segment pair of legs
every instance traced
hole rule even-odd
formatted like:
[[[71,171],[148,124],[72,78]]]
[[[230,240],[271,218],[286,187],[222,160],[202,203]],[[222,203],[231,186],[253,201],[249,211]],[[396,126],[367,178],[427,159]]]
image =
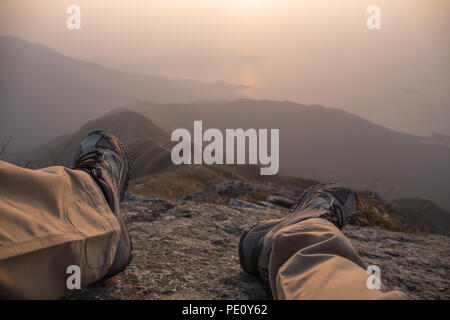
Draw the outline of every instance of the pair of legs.
[[[59,166],[36,170],[25,169],[0,160],[0,298],[50,299],[62,297],[68,291],[67,280],[71,274],[70,266],[80,267],[81,287],[119,272],[129,263],[131,247],[118,208],[121,193],[126,186],[121,176],[126,173],[126,167],[114,156],[109,159],[103,153],[115,148],[97,137],[88,139],[87,148],[81,148],[76,157],[78,169],[74,170]],[[334,217],[328,216],[331,209],[324,210],[316,201],[314,206],[299,208],[300,215],[293,212],[285,219],[260,223],[243,235],[240,245],[240,258],[244,270],[258,274],[269,282],[275,299],[350,299],[405,298],[401,292],[382,293],[378,290],[367,289],[366,283],[368,276],[363,263],[348,240],[338,228],[345,223],[346,216]],[[104,148],[100,157],[93,155],[93,148]],[[101,166],[106,166],[109,170],[103,170]]]

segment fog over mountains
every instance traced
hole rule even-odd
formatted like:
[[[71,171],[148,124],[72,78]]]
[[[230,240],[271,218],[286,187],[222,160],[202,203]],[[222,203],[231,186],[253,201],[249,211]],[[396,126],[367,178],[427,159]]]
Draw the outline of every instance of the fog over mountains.
[[[372,123],[360,117],[338,109],[328,108],[317,105],[309,106],[288,102],[262,101],[242,99],[231,102],[211,104],[169,104],[139,103],[128,106],[150,118],[155,124],[168,131],[181,127],[192,130],[194,120],[203,120],[204,131],[208,128],[280,128],[280,173],[323,181],[333,180],[348,183],[361,189],[367,189],[376,191],[388,198],[420,196],[430,199],[443,206],[450,208],[448,193],[450,189],[450,146],[434,138],[427,138],[396,132]]]
[[[140,113],[129,111],[116,111],[88,122],[73,134],[63,135],[46,144],[33,147],[23,154],[16,154],[18,162],[30,161],[27,165],[35,168],[51,165],[60,165],[71,166],[73,158],[81,140],[90,132],[97,129],[111,132],[124,141],[132,164],[132,180],[129,191],[149,196],[161,196],[165,198],[178,199],[183,196],[214,184],[230,180],[248,182],[257,182],[269,188],[271,184],[304,188],[317,183],[317,181],[298,177],[310,176],[307,171],[300,170],[317,155],[323,157],[317,152],[301,154],[302,147],[309,145],[297,139],[298,150],[292,151],[281,150],[282,164],[285,164],[284,173],[289,175],[260,176],[259,166],[243,165],[174,165],[171,161],[171,148],[175,143],[170,141],[169,135]],[[403,157],[391,148],[398,147],[395,142],[385,148],[386,153],[381,153],[377,156],[371,155],[358,165],[351,158],[352,152],[371,153],[367,148],[381,149],[376,144],[357,150],[342,143],[336,146],[349,153],[349,157],[326,157],[330,162],[318,161],[315,170],[320,172],[322,166],[324,174],[330,174],[330,178],[323,176],[321,181],[339,180],[351,183],[359,190],[365,189],[370,191],[360,191],[361,203],[358,221],[366,225],[378,225],[389,229],[427,232],[448,233],[450,224],[450,213],[434,204],[445,203],[447,188],[440,189],[433,189],[439,182],[433,170],[423,170],[435,180],[433,186],[414,171],[418,179],[410,186],[404,185],[405,177],[399,169],[400,165],[391,159]],[[383,157],[392,162],[391,180],[382,179],[376,180],[376,184],[369,185],[364,183],[363,179],[373,180],[377,176],[369,174],[380,170],[379,165],[384,163]],[[228,104],[232,107],[237,105],[244,111],[259,101],[240,100]],[[309,144],[321,143],[320,139],[326,139],[335,143],[325,132],[324,136],[310,134]],[[380,199],[373,191],[390,198],[404,198],[390,202]],[[415,196],[426,194],[426,187],[435,193],[427,193],[434,202]],[[411,142],[407,148],[415,152],[420,151],[420,146]],[[404,165],[410,168],[416,163],[403,158]],[[282,144],[293,143],[288,137],[281,136]],[[398,188],[393,188],[388,184],[392,181],[399,181]],[[341,121],[336,127],[349,125],[348,119]],[[368,132],[361,129],[361,138],[366,140]],[[174,106],[164,105],[165,109],[170,111]],[[206,199],[218,199],[216,195],[210,195]],[[287,197],[283,190],[278,190],[281,196]],[[387,139],[396,140],[395,135],[390,135]],[[298,169],[299,171],[289,170],[289,165]],[[341,134],[342,142],[349,138]],[[261,198],[266,193],[262,192],[257,198]],[[338,178],[333,178],[337,173],[341,174]],[[300,110],[303,106],[293,105]],[[306,112],[304,117],[311,120]],[[290,128],[283,127],[282,132]],[[155,109],[151,114],[158,114]],[[333,152],[333,147],[327,150]],[[362,157],[356,156],[357,161]]]
[[[14,136],[10,148],[30,147],[37,143],[42,143],[60,134],[73,132],[85,122],[121,105],[132,101],[147,100],[159,102],[176,102],[232,100],[243,96],[238,91],[243,87],[222,82],[214,83],[205,83],[189,80],[170,79],[152,75],[134,74],[116,71],[94,64],[63,56],[56,51],[39,44],[31,43],[10,36],[0,36],[0,142],[5,142],[9,137]]]
[[[0,37],[0,60],[2,67],[0,82],[0,103],[1,109],[0,142],[4,143],[11,135],[13,139],[5,158],[23,163],[30,161],[42,166],[52,164],[70,165],[69,161],[78,143],[89,130],[102,129],[120,133],[132,149],[133,159],[140,159],[134,176],[162,169],[170,165],[170,132],[177,127],[192,130],[193,120],[202,120],[204,128],[280,129],[280,174],[324,181],[335,180],[344,182],[361,189],[375,190],[385,198],[424,197],[446,208],[450,208],[448,193],[450,189],[450,145],[446,136],[428,138],[396,132],[377,125],[360,117],[341,110],[315,105],[310,106],[289,102],[242,99],[237,86],[220,83],[209,84],[186,80],[165,79],[157,76],[123,73],[63,56],[43,46],[8,37]],[[145,115],[147,119],[135,113],[113,117],[100,118],[120,106]]]

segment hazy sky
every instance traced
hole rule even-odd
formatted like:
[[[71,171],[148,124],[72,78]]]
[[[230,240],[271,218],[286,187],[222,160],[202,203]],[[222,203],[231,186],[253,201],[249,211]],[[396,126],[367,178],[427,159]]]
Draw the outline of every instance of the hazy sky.
[[[7,34],[52,47],[64,54],[134,72],[153,73],[174,77],[210,81],[220,80],[248,85],[245,94],[258,99],[290,100],[307,104],[316,103],[348,110],[377,123],[402,131],[428,135],[431,131],[450,134],[450,0],[198,0],[0,0],[0,34]],[[66,9],[71,3],[81,7],[81,30],[69,31],[66,27]],[[369,5],[378,5],[381,9],[381,30],[369,31],[366,26],[367,15],[366,10]]]

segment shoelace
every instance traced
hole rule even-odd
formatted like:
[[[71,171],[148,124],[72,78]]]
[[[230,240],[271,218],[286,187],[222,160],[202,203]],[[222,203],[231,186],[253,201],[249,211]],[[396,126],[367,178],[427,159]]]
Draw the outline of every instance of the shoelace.
[[[93,170],[91,169],[96,169],[94,173],[98,174],[99,169],[98,171],[97,168],[93,165],[97,164],[97,163],[101,156],[99,152],[97,151],[92,151],[88,153],[77,159],[76,163],[73,169],[88,169]]]
[[[326,184],[323,183],[319,184],[311,186],[304,191],[299,198],[299,199],[295,205],[288,211],[292,212],[298,210],[304,199],[308,193],[314,189],[318,188],[325,185]]]
[[[319,191],[317,191],[312,194],[310,199],[308,201],[308,205],[304,209],[308,208],[309,209],[322,209],[328,212],[328,220],[335,224],[340,228],[342,228],[344,223],[344,219],[342,209],[341,207],[333,196],[327,193]],[[299,209],[300,205],[297,205],[295,209],[290,211],[295,211]],[[304,195],[303,196],[297,204],[303,203],[302,202]]]

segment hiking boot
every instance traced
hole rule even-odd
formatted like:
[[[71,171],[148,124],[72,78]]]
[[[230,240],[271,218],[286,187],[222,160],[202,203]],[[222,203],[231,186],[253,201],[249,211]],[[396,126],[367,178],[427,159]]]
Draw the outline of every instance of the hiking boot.
[[[132,245],[124,222],[121,214],[119,204],[122,200],[125,192],[127,188],[131,173],[129,160],[123,145],[119,139],[111,134],[100,131],[94,131],[89,134],[81,143],[79,148],[75,155],[73,163],[73,169],[86,171],[96,181],[103,193],[112,211],[117,218],[121,228],[121,235],[115,257],[113,263],[104,277],[106,278],[110,277],[124,270],[126,266],[130,263],[132,256]]]
[[[315,218],[323,218],[333,223],[337,228],[342,229],[355,211],[358,203],[358,198],[356,192],[340,184],[332,183],[315,185],[304,192],[296,204],[284,218],[273,220],[268,220],[260,222],[242,234],[239,244],[239,252],[240,264],[245,272],[257,274],[268,281],[268,268],[272,243],[275,234],[280,230],[286,227],[300,222],[306,219]]]

